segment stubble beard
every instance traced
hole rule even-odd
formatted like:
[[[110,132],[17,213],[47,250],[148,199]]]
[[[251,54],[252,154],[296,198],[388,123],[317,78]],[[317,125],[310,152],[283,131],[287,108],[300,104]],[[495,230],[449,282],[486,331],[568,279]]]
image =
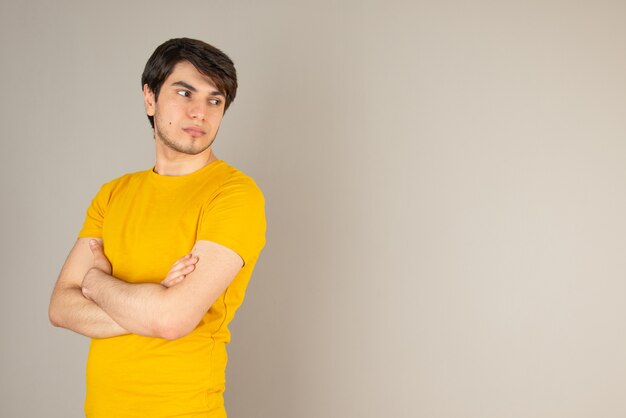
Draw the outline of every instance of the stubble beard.
[[[194,137],[187,147],[185,144],[178,143],[168,136],[165,132],[166,132],[162,127],[161,121],[155,117],[155,124],[156,128],[155,135],[155,139],[161,141],[164,145],[172,150],[177,152],[182,153],[189,155],[197,155],[203,152],[211,146],[215,139],[216,134],[209,142],[206,146],[202,147],[196,147],[197,142]]]

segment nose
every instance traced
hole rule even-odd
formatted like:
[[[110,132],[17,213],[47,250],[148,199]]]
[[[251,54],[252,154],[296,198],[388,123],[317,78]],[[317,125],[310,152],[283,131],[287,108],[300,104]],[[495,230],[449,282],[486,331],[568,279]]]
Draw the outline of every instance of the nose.
[[[202,101],[198,100],[191,103],[189,109],[189,114],[192,119],[200,120],[204,121],[206,117],[208,108],[207,104]]]

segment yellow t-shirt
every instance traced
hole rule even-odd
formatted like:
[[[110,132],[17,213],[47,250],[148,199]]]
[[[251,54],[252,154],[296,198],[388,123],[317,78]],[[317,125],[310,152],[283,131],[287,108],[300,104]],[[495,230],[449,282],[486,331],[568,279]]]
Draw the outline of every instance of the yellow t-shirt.
[[[207,240],[221,244],[237,252],[244,261],[244,266],[226,290],[216,301],[193,332],[182,338],[173,341],[130,334],[106,339],[92,339],[87,365],[87,390],[85,411],[88,418],[226,417],[222,395],[225,387],[226,345],[230,339],[228,325],[243,300],[246,287],[259,254],[265,243],[265,220],[263,195],[252,179],[219,159],[187,176],[161,176],[150,170],[128,174],[103,185],[89,207],[84,225],[78,237],[102,237],[105,253],[112,265],[114,276],[131,283],[150,282],[157,283],[164,279],[174,262],[190,251],[197,240]]]

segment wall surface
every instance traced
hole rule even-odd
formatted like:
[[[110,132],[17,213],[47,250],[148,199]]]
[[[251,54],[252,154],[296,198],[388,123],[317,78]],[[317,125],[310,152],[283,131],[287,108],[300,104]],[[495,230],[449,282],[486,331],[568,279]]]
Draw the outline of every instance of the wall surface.
[[[240,76],[240,93],[226,116],[215,147],[218,156],[253,176],[266,194],[269,230],[267,246],[248,290],[247,300],[233,323],[226,399],[230,417],[279,418],[397,418],[626,417],[626,256],[626,4],[621,1],[397,1],[112,1],[1,1],[0,6],[0,111],[1,263],[0,326],[3,331],[0,361],[0,415],[4,417],[82,417],[87,339],[48,325],[47,306],[53,283],[82,222],[85,209],[101,183],[125,173],[151,167],[154,158],[151,134],[142,106],[140,74],[153,48],[170,37],[198,37],[223,49],[235,60]]]

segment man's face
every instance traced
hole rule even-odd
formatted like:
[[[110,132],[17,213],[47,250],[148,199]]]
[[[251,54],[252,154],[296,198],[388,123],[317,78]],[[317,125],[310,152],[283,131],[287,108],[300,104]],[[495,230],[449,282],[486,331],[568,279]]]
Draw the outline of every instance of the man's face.
[[[184,61],[175,65],[174,69],[164,82],[159,93],[158,100],[155,100],[154,93],[144,86],[144,98],[147,114],[154,117],[154,130],[158,153],[161,150],[172,157],[179,153],[191,155],[197,155],[209,149],[216,135],[224,113],[225,96],[219,92],[211,80],[206,76],[202,74],[189,62]]]

